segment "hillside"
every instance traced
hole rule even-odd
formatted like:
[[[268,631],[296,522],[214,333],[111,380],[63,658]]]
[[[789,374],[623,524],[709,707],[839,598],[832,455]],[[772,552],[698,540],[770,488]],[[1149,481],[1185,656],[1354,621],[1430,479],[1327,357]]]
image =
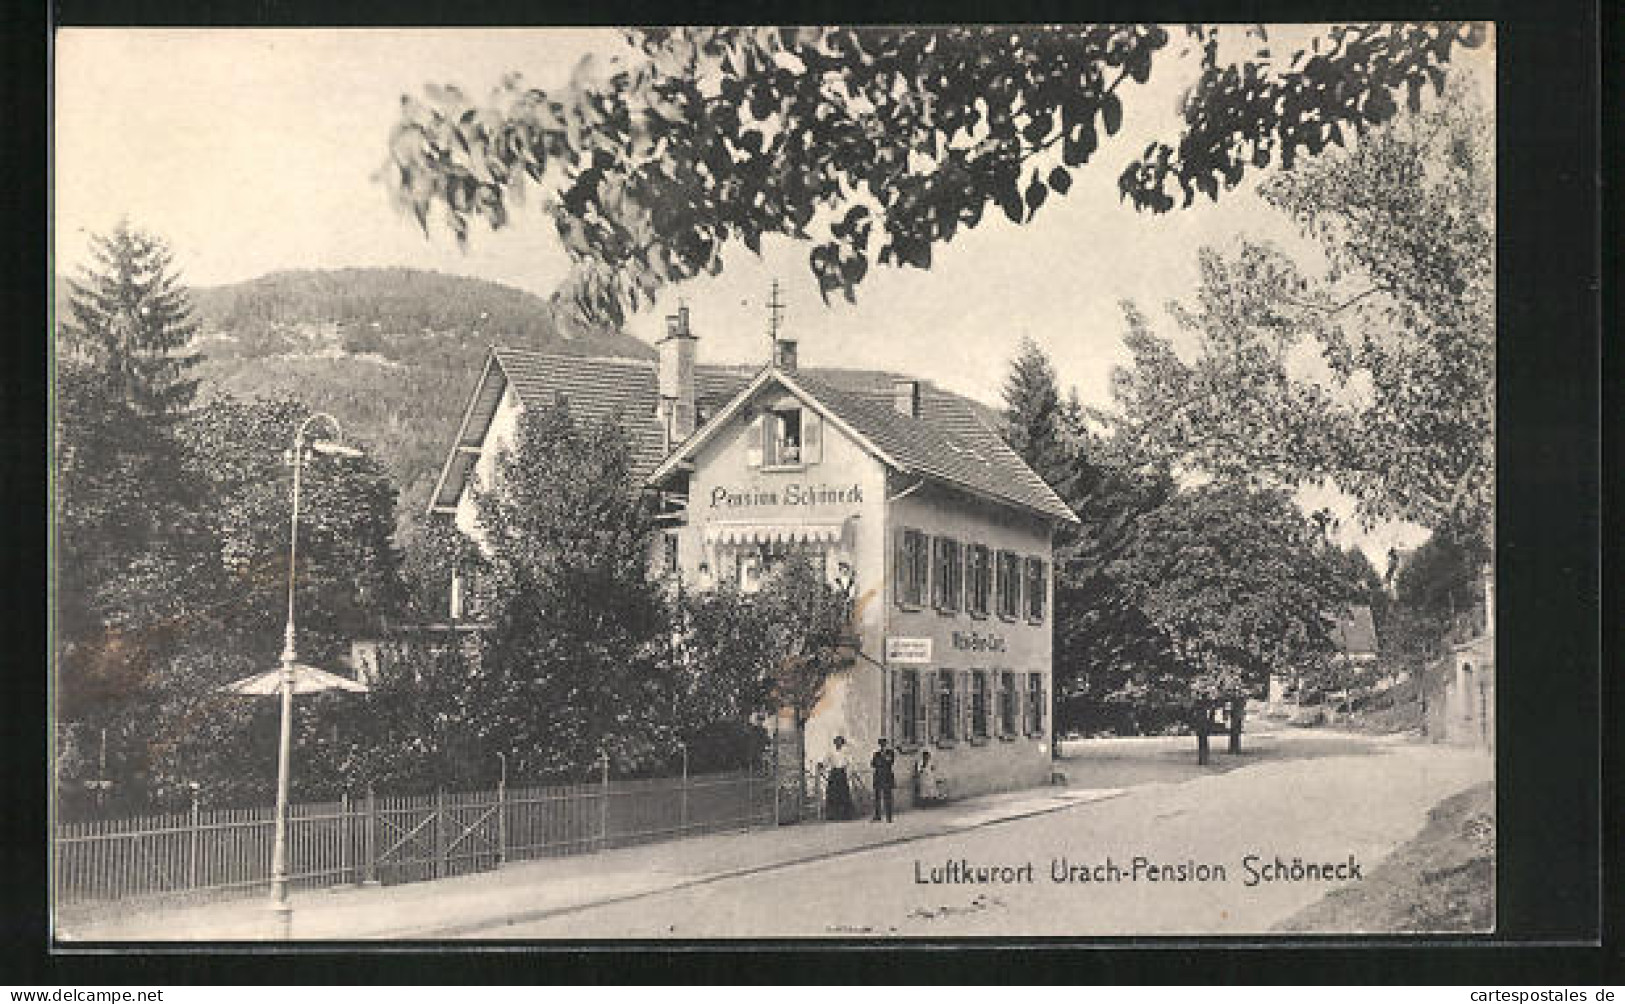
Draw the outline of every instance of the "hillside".
[[[289,395],[337,416],[349,435],[362,441],[384,461],[402,490],[398,509],[403,523],[424,509],[488,346],[495,343],[570,354],[651,357],[654,350],[635,338],[614,332],[581,329],[556,315],[549,301],[528,292],[473,278],[402,268],[279,271],[241,283],[192,289],[192,301],[201,332],[193,347],[205,357],[196,372],[203,383],[202,396],[224,391],[240,397]],[[68,284],[60,277],[56,284],[58,318],[66,315]]]

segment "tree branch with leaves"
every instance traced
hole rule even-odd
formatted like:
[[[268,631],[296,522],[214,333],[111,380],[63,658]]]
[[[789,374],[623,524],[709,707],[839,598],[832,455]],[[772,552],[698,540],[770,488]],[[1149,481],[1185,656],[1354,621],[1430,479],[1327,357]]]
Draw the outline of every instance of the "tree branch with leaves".
[[[405,95],[382,175],[398,206],[426,228],[439,219],[463,242],[477,219],[500,228],[531,185],[545,189],[544,207],[575,267],[559,294],[586,317],[617,324],[652,300],[663,286],[722,270],[724,246],[736,241],[756,253],[770,234],[811,242],[807,263],[825,296],[839,291],[850,300],[874,263],[929,269],[934,248],[977,226],[992,209],[1021,224],[1072,188],[1073,176],[1124,123],[1123,83],[1147,83],[1155,67],[1177,57],[1171,31],[1154,24],[1049,27],[821,28],[689,28],[628,30],[625,50],[610,60],[584,60],[565,88],[549,93],[511,76],[484,102],[448,85],[428,88],[426,101]],[[1186,48],[1198,49],[1199,77],[1183,107],[1183,132],[1175,144],[1154,143],[1118,177],[1119,192],[1141,209],[1162,212],[1177,205],[1168,184],[1216,198],[1252,171],[1343,143],[1394,117],[1398,93],[1416,107],[1427,89],[1441,89],[1454,51],[1484,43],[1479,24],[1335,25],[1284,61],[1271,55],[1265,30],[1253,28],[1241,59],[1222,60],[1219,28],[1185,28]]]

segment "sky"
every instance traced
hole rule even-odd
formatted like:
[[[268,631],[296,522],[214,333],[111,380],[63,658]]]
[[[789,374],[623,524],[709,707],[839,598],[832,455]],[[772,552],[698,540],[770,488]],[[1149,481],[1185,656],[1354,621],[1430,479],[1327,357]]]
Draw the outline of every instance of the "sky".
[[[561,85],[582,55],[612,51],[618,36],[605,29],[344,29],[190,30],[64,29],[56,35],[53,164],[54,255],[58,272],[71,272],[87,258],[87,239],[125,217],[169,241],[184,279],[199,287],[246,280],[277,269],[400,265],[474,276],[548,295],[565,272],[567,259],[540,210],[520,211],[502,232],[477,225],[465,251],[441,230],[428,234],[393,209],[377,176],[403,93],[420,94],[426,82],[451,83],[482,96],[509,70],[544,88]],[[670,288],[627,327],[651,342],[681,298],[690,308],[702,358],[715,362],[767,361],[767,298],[774,278],[782,285],[785,335],[798,339],[802,364],[887,368],[909,372],[990,403],[998,403],[1000,381],[1022,336],[1034,338],[1056,365],[1063,387],[1076,387],[1085,403],[1106,405],[1111,367],[1125,361],[1121,300],[1134,300],[1166,331],[1162,305],[1194,290],[1198,247],[1230,244],[1245,235],[1313,253],[1292,227],[1246,187],[1162,216],[1139,212],[1118,201],[1115,178],[1150,138],[1175,138],[1177,101],[1193,66],[1177,59],[1158,63],[1151,82],[1124,95],[1124,125],[1075,176],[1069,196],[1051,199],[1031,223],[1017,227],[993,209],[978,228],[935,250],[931,270],[875,267],[857,291],[857,304],[821,301],[800,243],[769,240],[759,258],[740,245],[724,251],[724,273]]]

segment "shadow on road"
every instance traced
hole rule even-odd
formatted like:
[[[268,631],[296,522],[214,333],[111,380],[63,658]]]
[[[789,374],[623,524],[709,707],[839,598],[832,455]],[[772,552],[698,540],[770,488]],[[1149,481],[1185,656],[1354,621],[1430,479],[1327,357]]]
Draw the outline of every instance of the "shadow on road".
[[[1197,743],[1194,736],[1105,738],[1063,741],[1057,767],[1065,775],[1068,787],[1105,788],[1164,782],[1176,783],[1266,763],[1346,756],[1384,755],[1391,743],[1356,734],[1297,729],[1281,726],[1244,734],[1241,754],[1226,754],[1227,736],[1213,736],[1209,765],[1197,765]]]

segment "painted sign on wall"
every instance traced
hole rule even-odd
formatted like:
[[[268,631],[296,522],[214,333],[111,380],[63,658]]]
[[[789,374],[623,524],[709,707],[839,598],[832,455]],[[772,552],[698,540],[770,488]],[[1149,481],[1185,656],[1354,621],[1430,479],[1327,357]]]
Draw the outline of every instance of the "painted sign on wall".
[[[786,485],[765,486],[757,485],[730,487],[719,485],[710,490],[709,508],[716,509],[795,507],[811,507],[837,505],[860,505],[864,502],[862,486],[856,483],[839,486],[793,482]]]
[[[953,631],[951,637],[953,647],[958,651],[979,652],[1006,652],[1006,642],[1004,636],[973,631]]]

